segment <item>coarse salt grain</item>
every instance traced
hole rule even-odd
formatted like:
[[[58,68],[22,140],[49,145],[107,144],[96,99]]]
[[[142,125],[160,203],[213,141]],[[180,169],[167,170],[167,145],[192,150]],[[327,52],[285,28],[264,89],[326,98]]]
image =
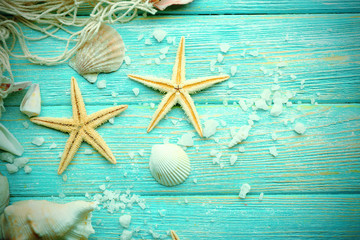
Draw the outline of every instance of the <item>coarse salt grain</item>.
[[[57,147],[57,144],[56,143],[52,143],[49,147],[49,149],[53,149]]]
[[[68,178],[69,177],[65,174],[63,174],[62,178],[64,182],[66,182]]]
[[[235,154],[232,154],[230,157],[230,165],[234,165],[238,158]]]
[[[239,147],[239,152],[244,153],[245,152],[245,148],[242,146]]]
[[[157,58],[154,60],[155,64],[159,65],[160,64],[160,60],[161,59]]]
[[[278,155],[277,149],[274,145],[273,147],[270,147],[269,150],[270,154],[275,157],[279,156]]]
[[[144,38],[144,34],[140,34],[139,36],[138,34],[137,40],[140,41]]]
[[[260,200],[258,201],[262,201],[264,196],[264,194],[265,193],[261,192],[258,199]]]
[[[247,194],[251,189],[250,185],[247,183],[243,184],[242,184],[239,195],[240,198],[245,199],[245,198]]]
[[[113,118],[115,117],[111,118],[108,120],[110,124],[114,124],[114,122],[115,118]]]
[[[205,138],[208,138],[216,133],[217,128],[219,125],[218,121],[217,121],[213,119],[209,119],[211,120],[206,120],[204,123],[204,125],[203,134]]]
[[[135,155],[135,152],[131,151],[132,152],[128,152],[128,154],[130,158],[130,159],[134,159]]]
[[[150,39],[145,39],[145,45],[152,45],[152,43]]]
[[[9,163],[13,163],[15,158],[16,157],[12,154],[7,152],[4,152],[0,153],[0,160],[5,161]]]
[[[273,141],[277,140],[277,137],[276,132],[272,132],[271,136],[272,140],[275,140]]]
[[[306,126],[305,128],[304,124],[300,123],[296,123],[294,129],[295,132],[301,135],[306,131]]]
[[[45,141],[43,137],[35,137],[34,139],[33,137],[32,144],[33,144],[37,146],[41,146],[44,142]]]
[[[234,83],[230,81],[229,83],[228,81],[228,86],[230,89],[234,87],[236,85]]]
[[[167,33],[167,32],[161,29],[155,29],[153,32],[153,37],[159,42],[160,42],[166,37]]]
[[[230,71],[232,76],[236,76],[235,75],[237,72],[237,66],[231,66]]]
[[[135,96],[139,96],[138,95],[140,91],[139,88],[133,88],[132,90]]]
[[[272,107],[270,113],[270,115],[275,116],[279,116],[282,112],[283,107],[282,103],[275,103]]]
[[[124,59],[126,65],[130,65],[131,64],[131,60],[129,56],[125,56]]]
[[[269,106],[267,105],[265,100],[263,99],[258,99],[254,101],[256,108],[260,109],[265,110],[265,111],[269,109]]]
[[[25,122],[22,122],[22,124],[27,130],[29,127],[29,123],[27,121],[23,121]]]
[[[230,45],[227,43],[222,43],[221,45],[220,43],[220,48],[221,52],[226,53],[227,53],[230,48]]]
[[[129,231],[125,229],[125,231],[124,229],[120,237],[120,240],[130,240],[132,239],[133,231]]]
[[[167,54],[169,49],[169,46],[167,46],[165,47],[160,49],[160,53],[165,54]]]
[[[24,165],[24,171],[26,174],[30,174],[32,172],[32,168],[30,166],[26,165],[25,167]]]
[[[183,146],[190,147],[194,145],[194,142],[192,138],[194,135],[194,133],[185,133],[185,135],[184,133],[178,141],[177,144]]]
[[[19,170],[17,166],[13,164],[6,164],[6,167],[9,174],[12,174],[18,172],[18,170]]]
[[[89,155],[93,153],[91,149],[85,149],[84,152],[84,154]]]
[[[131,215],[127,214],[125,215],[123,215],[119,217],[119,222],[122,227],[127,228],[130,226],[131,220]]]
[[[240,99],[239,102],[239,104],[243,111],[247,111],[248,109],[248,107],[243,99]]]
[[[106,88],[106,80],[101,80],[97,82],[97,88],[100,89]]]
[[[25,157],[21,157],[19,158],[15,158],[13,164],[17,166],[19,168],[23,168],[29,161],[29,159]]]
[[[223,61],[224,57],[221,53],[218,53],[217,57],[217,61],[220,63]]]

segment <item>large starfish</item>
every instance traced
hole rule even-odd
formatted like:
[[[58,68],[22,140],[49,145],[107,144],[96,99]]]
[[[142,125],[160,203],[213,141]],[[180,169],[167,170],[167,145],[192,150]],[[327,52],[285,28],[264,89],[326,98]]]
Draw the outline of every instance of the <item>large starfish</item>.
[[[84,102],[78,85],[74,77],[71,78],[71,98],[73,113],[73,119],[64,118],[40,117],[31,118],[30,120],[35,123],[41,125],[61,131],[69,133],[70,135],[61,158],[60,164],[58,170],[58,174],[60,174],[66,169],[83,141],[85,141],[89,144],[108,160],[115,165],[116,160],[110,149],[100,135],[95,130],[95,128],[127,109],[127,105],[120,105],[104,109],[90,115],[87,115]]]
[[[194,93],[209,87],[214,84],[221,82],[229,78],[228,75],[205,77],[185,81],[185,38],[182,36],[179,46],[171,80],[149,76],[142,76],[129,74],[128,77],[145,85],[166,93],[158,108],[154,114],[146,132],[150,132],[157,124],[170,110],[175,104],[179,103],[189,117],[191,122],[200,136],[203,136],[199,117],[190,94]]]

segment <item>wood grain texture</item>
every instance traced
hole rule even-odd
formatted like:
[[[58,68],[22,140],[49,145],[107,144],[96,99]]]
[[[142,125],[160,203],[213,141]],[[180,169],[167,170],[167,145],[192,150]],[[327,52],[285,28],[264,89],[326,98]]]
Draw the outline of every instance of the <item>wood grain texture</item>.
[[[258,193],[249,193],[245,201],[235,196],[203,196],[145,197],[147,209],[142,210],[136,205],[131,209],[127,209],[122,213],[118,212],[110,214],[103,210],[93,212],[93,225],[96,233],[90,236],[89,240],[102,239],[118,239],[124,228],[120,226],[118,219],[123,213],[130,213],[132,217],[129,229],[134,231],[137,227],[140,231],[133,237],[137,239],[154,239],[147,231],[152,230],[168,239],[166,232],[172,230],[176,231],[181,240],[234,239],[252,238],[257,239],[272,239],[276,238],[287,239],[292,238],[307,239],[312,238],[351,239],[359,238],[360,232],[358,225],[360,218],[360,212],[359,208],[360,200],[359,194],[349,195],[345,194],[327,195],[322,194],[316,195],[311,194],[297,195],[269,195],[265,193],[263,201],[258,200]],[[70,196],[63,199],[53,198],[59,202],[66,202],[72,200],[84,200],[84,197],[74,198]],[[12,198],[14,202],[25,198]],[[95,224],[97,220],[101,220],[100,226]],[[49,198],[39,197],[39,199],[53,200]],[[159,209],[164,216],[160,216]],[[183,203],[187,200],[188,204]]]
[[[117,160],[117,164],[113,165],[109,163],[97,153],[90,155],[84,155],[85,149],[93,149],[84,142],[65,172],[69,179],[66,183],[56,173],[59,162],[58,156],[62,151],[69,135],[30,123],[29,129],[25,129],[21,123],[27,119],[17,108],[11,108],[4,117],[2,122],[19,138],[25,149],[24,155],[30,158],[33,173],[27,176],[22,172],[9,176],[14,196],[56,195],[63,190],[67,194],[82,195],[86,192],[100,191],[92,186],[108,176],[118,185],[133,186],[144,195],[162,194],[166,195],[183,194],[236,194],[242,183],[249,182],[255,191],[265,191],[269,193],[330,192],[351,192],[360,190],[360,105],[303,105],[290,107],[279,117],[270,117],[268,112],[258,111],[261,120],[255,123],[248,139],[242,144],[229,149],[227,145],[231,140],[229,127],[238,128],[246,123],[251,110],[245,113],[237,106],[209,105],[196,105],[203,124],[206,118],[226,121],[227,125],[219,128],[216,134],[209,139],[201,139],[195,135],[195,146],[186,150],[191,160],[192,170],[190,179],[184,184],[171,188],[164,187],[156,183],[149,173],[148,161],[152,144],[162,144],[165,138],[170,138],[170,143],[176,143],[183,133],[195,131],[191,124],[183,119],[187,119],[184,112],[177,106],[167,115],[168,119],[162,120],[152,132],[146,134],[146,129],[155,110],[148,107],[132,105],[116,119],[114,125],[107,123],[97,129],[109,146]],[[40,116],[59,117],[71,117],[71,106],[44,107]],[[213,157],[209,155],[212,148],[221,151],[223,155],[220,162],[225,165],[222,170],[219,165],[213,165]],[[296,122],[304,123],[307,129],[304,135],[298,135],[292,130]],[[42,136],[46,141],[40,148],[30,143],[35,136]],[[127,153],[135,151],[145,150],[144,158],[137,155],[131,160]],[[275,158],[268,153],[271,146],[278,147],[279,156]],[[238,160],[234,166],[229,165],[230,154],[237,154]],[[87,106],[87,112],[91,114],[105,106]],[[273,141],[270,135],[273,131],[277,131],[278,141]],[[238,150],[238,146],[245,146],[246,152],[241,154]],[[49,150],[49,146],[55,141],[57,148]],[[183,120],[174,126],[171,120]],[[289,120],[288,126],[284,125],[283,120]],[[0,171],[5,172],[5,166],[1,165]],[[220,143],[216,143],[213,137],[218,138]],[[293,124],[289,119],[296,119]],[[198,184],[192,182],[197,178]]]
[[[181,35],[186,37],[186,78],[190,79],[205,76],[217,75],[218,67],[223,68],[226,73],[230,73],[230,66],[237,66],[238,73],[225,82],[192,96],[195,102],[217,104],[227,99],[237,101],[241,98],[254,98],[266,87],[273,85],[274,76],[264,75],[260,67],[273,71],[279,63],[284,62],[289,66],[280,69],[284,73],[279,78],[279,82],[282,87],[298,93],[294,101],[308,102],[318,93],[322,94],[316,99],[319,103],[342,102],[359,102],[360,96],[360,73],[359,69],[360,55],[360,19],[358,15],[300,15],[262,16],[191,16],[157,17],[136,20],[124,25],[113,25],[123,37],[127,50],[127,55],[133,60],[130,65],[123,64],[119,70],[113,73],[99,75],[99,80],[106,79],[107,89],[97,89],[95,85],[89,83],[66,64],[50,67],[33,65],[23,60],[11,60],[13,70],[16,81],[30,80],[41,84],[42,105],[68,105],[69,100],[63,96],[70,90],[70,76],[75,76],[83,93],[84,98],[90,105],[115,103],[134,104],[156,102],[160,100],[161,94],[129,79],[126,74],[153,75],[170,78],[176,53],[177,46],[170,46],[167,58],[158,65],[154,64],[154,59],[160,56],[160,49],[169,45],[165,41],[159,44],[151,36],[154,29],[161,28],[167,31],[169,36],[175,36],[177,45]],[[39,54],[59,55],[64,47],[64,42],[48,39],[42,42],[31,42],[31,50]],[[210,72],[210,61],[217,58],[220,43],[228,43],[232,46],[221,64],[216,64],[216,72]],[[24,93],[16,93],[6,100],[7,106],[16,106],[21,100]],[[246,58],[241,57],[245,49],[248,52],[258,51],[260,55],[256,58],[246,53]],[[154,45],[148,46],[144,45],[144,39],[150,37]],[[227,82],[233,82],[235,85],[229,96]],[[136,98],[131,90],[139,87],[140,95]],[[143,33],[147,36],[141,41],[137,41],[137,36]],[[305,81],[305,89],[300,89],[300,81]],[[119,93],[118,99],[111,97],[112,92]],[[153,64],[147,65],[146,60],[152,60]],[[37,36],[36,34],[25,31],[32,36]],[[289,41],[284,41],[288,33]],[[292,73],[297,79],[291,78]],[[146,54],[143,58],[140,53]]]

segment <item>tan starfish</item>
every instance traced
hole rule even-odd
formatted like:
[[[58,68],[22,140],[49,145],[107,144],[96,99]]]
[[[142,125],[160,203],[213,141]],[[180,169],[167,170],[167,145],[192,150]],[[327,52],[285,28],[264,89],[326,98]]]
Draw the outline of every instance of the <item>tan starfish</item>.
[[[175,232],[176,231],[171,230],[170,232],[172,239],[173,240],[180,240],[180,239]]]
[[[71,78],[71,98],[73,113],[73,119],[46,117],[39,117],[31,118],[30,120],[35,123],[41,125],[61,131],[69,133],[70,135],[61,158],[60,164],[58,170],[58,174],[60,174],[66,169],[83,141],[85,141],[89,144],[108,160],[115,165],[116,160],[110,149],[100,135],[95,130],[95,128],[127,109],[127,105],[116,106],[104,109],[90,115],[87,115],[84,102],[78,85],[74,77]]]
[[[129,74],[128,77],[145,85],[166,93],[158,108],[154,114],[146,132],[150,132],[157,124],[170,110],[175,104],[179,103],[189,117],[191,122],[200,136],[203,136],[198,114],[190,94],[194,93],[209,87],[214,84],[221,82],[229,78],[228,75],[205,77],[185,81],[185,38],[182,36],[179,46],[171,80],[149,76],[141,76]]]

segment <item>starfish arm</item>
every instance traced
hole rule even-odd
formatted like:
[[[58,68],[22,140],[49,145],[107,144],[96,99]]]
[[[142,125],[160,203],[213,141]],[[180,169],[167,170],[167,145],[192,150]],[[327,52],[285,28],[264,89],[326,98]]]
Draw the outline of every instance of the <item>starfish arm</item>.
[[[58,169],[58,173],[59,175],[63,173],[64,172],[76,153],[80,146],[82,141],[82,137],[80,132],[78,131],[74,131],[70,133],[70,136],[66,143],[64,151],[61,158],[60,164]]]
[[[64,132],[70,132],[75,129],[75,124],[73,120],[73,119],[62,118],[44,117],[33,117],[35,118],[30,118],[30,121],[39,125],[58,130]]]
[[[185,112],[188,116],[191,122],[200,136],[203,137],[202,130],[198,114],[196,110],[195,105],[190,95],[185,91],[181,91],[180,95],[179,102]]]
[[[185,90],[190,94],[200,91],[209,87],[217,83],[227,80],[230,76],[228,75],[220,75],[222,76],[204,77],[186,81],[183,86],[184,91]]]
[[[185,39],[182,35],[180,42],[177,53],[177,55],[174,67],[173,68],[172,82],[177,85],[181,84],[181,83],[185,78]]]
[[[159,106],[154,114],[150,123],[148,127],[147,132],[150,132],[158,123],[171,109],[176,103],[177,103],[178,99],[177,95],[175,91],[173,91],[166,94],[159,105]]]
[[[76,80],[73,76],[71,79],[71,97],[73,113],[73,117],[76,122],[80,122],[84,120],[86,117],[87,116],[84,102],[79,88]]]
[[[175,88],[174,87],[168,80],[151,76],[142,76],[130,74],[127,76],[131,79],[141,83],[156,90],[158,90],[162,92],[166,92],[170,91]]]
[[[86,123],[89,127],[94,128],[95,128],[102,124],[111,118],[114,117],[122,112],[127,109],[128,106],[126,105],[118,105],[120,106],[116,106],[108,108],[102,110],[92,114],[88,116],[88,119]]]
[[[101,136],[92,128],[87,127],[83,129],[84,133],[84,140],[100,153],[103,156],[109,161],[114,164],[116,163],[116,160],[113,154],[108,146]]]

